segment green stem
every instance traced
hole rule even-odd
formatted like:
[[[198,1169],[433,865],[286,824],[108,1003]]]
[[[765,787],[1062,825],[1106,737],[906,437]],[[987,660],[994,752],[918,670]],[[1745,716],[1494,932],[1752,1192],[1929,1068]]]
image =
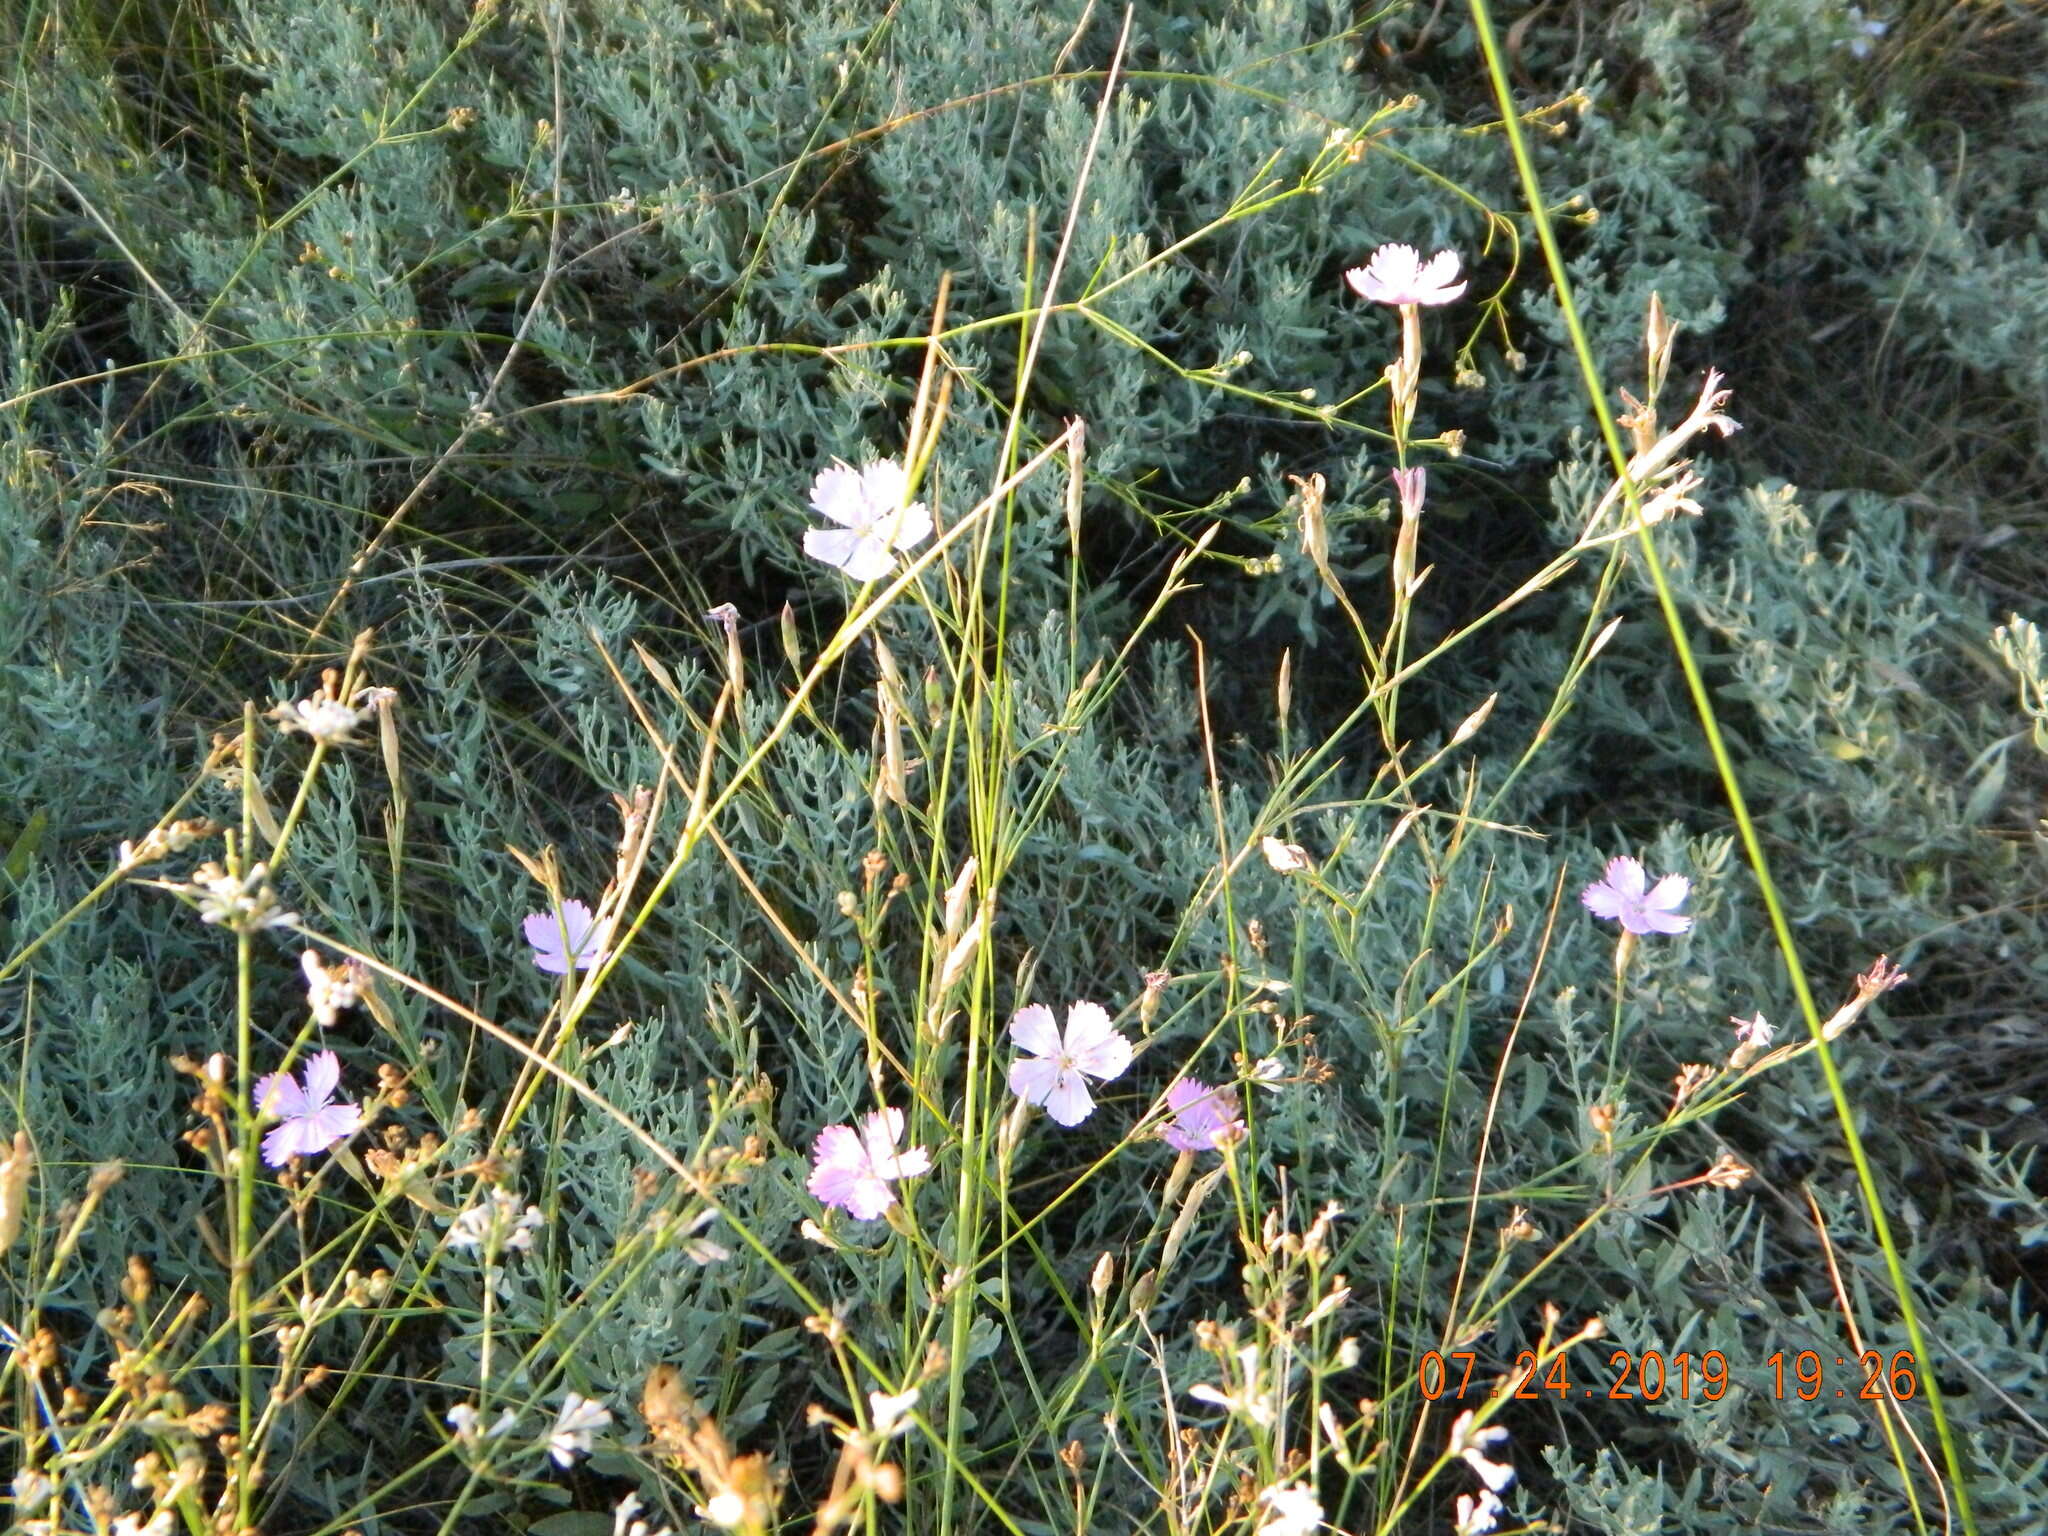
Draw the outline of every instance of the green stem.
[[[1807,980],[1757,832],[1649,528],[1641,521],[1639,489],[1627,471],[1628,458],[1574,301],[1568,275],[1516,110],[1487,0],[1469,0],[1475,27],[1502,114],[1503,125],[1590,401],[1624,491],[1625,500],[1672,642],[1801,1010],[1818,1045],[1817,1053],[1907,1332],[1919,1361],[1933,1362],[1897,1245],[1892,1236],[1875,1175],[1864,1149],[1844,1084],[1821,1032],[1821,1018]],[[1930,1410],[1966,1536],[1975,1536],[1976,1528],[1964,1473],[1934,1371],[1922,1373]]]

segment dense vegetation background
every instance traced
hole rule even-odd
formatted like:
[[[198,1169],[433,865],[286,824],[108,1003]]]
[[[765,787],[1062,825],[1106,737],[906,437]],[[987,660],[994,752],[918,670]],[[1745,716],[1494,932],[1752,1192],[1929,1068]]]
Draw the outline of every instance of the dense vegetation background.
[[[1116,1008],[1163,970],[1285,978],[1280,1017],[1231,1002],[1223,1040],[1327,1071],[1266,1108],[1250,1179],[1301,1222],[1333,1200],[1364,1362],[1326,1389],[1384,1400],[1402,1449],[1321,1498],[1343,1529],[1447,1527],[1451,1488],[1387,1497],[1416,1413],[1411,1385],[1462,1281],[1456,1231],[1490,1126],[1488,1181],[1561,1239],[1590,1209],[1587,1112],[1601,1100],[1614,941],[1574,894],[1615,851],[1695,879],[1694,932],[1643,950],[1613,1026],[1650,1121],[1684,1062],[1719,1060],[1725,1018],[1761,1010],[1801,1039],[1797,1009],[1639,552],[1621,546],[1484,626],[1406,686],[1399,734],[1424,756],[1498,693],[1469,757],[1414,802],[1488,808],[1469,852],[1451,824],[1415,832],[1379,880],[1390,800],[1351,629],[1304,549],[1290,475],[1327,480],[1331,566],[1380,625],[1393,528],[1377,379],[1396,328],[1340,274],[1378,244],[1463,254],[1465,303],[1432,314],[1420,419],[1464,446],[1432,457],[1419,563],[1435,568],[1405,621],[1416,654],[1488,613],[1569,542],[1607,482],[1581,379],[1468,16],[1459,5],[1138,4],[1084,188],[1074,203],[1124,18],[1077,0],[328,6],[305,0],[11,7],[0,153],[0,1040],[40,1167],[31,1232],[5,1261],[11,1329],[50,1328],[64,1353],[38,1378],[17,1356],[7,1457],[55,1422],[51,1382],[97,1393],[132,1253],[158,1289],[227,1305],[219,1187],[182,1134],[193,1082],[170,1065],[231,1047],[237,944],[138,884],[66,918],[135,838],[196,785],[185,814],[242,820],[240,790],[201,769],[248,701],[301,698],[374,627],[373,680],[399,690],[394,761],[334,753],[295,828],[287,902],[476,1014],[532,1037],[558,997],[518,936],[545,900],[508,852],[555,847],[569,892],[594,893],[614,867],[613,795],[660,778],[658,741],[699,741],[724,674],[725,641],[706,613],[737,608],[752,685],[730,728],[757,741],[848,610],[851,588],[805,558],[813,478],[833,458],[901,454],[943,279],[949,409],[926,491],[962,509],[1059,433],[1087,423],[1084,506],[1071,535],[1063,474],[1028,481],[1002,523],[1000,560],[973,569],[955,606],[996,603],[1021,813],[981,985],[996,1028],[1025,994]],[[1822,1010],[1888,953],[1913,983],[1859,1023],[1835,1054],[1937,1361],[1950,1429],[1980,1529],[2037,1530],[2048,1502],[2047,1226],[2033,1150],[2048,1136],[2048,694],[2012,617],[2048,618],[2048,24],[2037,7],[1910,1],[1867,14],[1814,0],[1503,9],[1506,65],[1595,360],[1611,389],[1639,390],[1646,303],[1683,324],[1667,415],[1711,365],[1734,387],[1741,434],[1703,453],[1699,518],[1657,530],[1662,569],[1699,657]],[[638,1216],[643,1149],[571,1096],[507,1144],[551,1224],[529,1284],[449,1268],[449,1291],[397,1322],[371,1319],[279,1419],[264,1530],[524,1525],[552,1511],[604,1511],[677,1472],[647,1448],[639,1384],[671,1364],[735,1445],[785,1474],[794,1530],[825,1497],[832,1443],[803,1410],[853,1411],[789,1285],[886,1335],[895,1279],[800,1237],[804,1152],[882,1080],[818,973],[903,1000],[974,808],[870,792],[886,767],[873,651],[858,646],[719,826],[730,858],[708,850],[677,880],[608,982],[599,1039],[638,1026],[570,1064],[661,1145],[745,1148],[735,1196],[767,1246],[704,1266],[673,1252],[624,1275],[606,1266]],[[1618,1348],[1723,1352],[1746,1389],[1716,1403],[1513,1403],[1522,1518],[1615,1532],[1904,1528],[1952,1517],[1939,1447],[1899,1452],[1867,1411],[1775,1398],[1772,1351],[1843,1352],[1845,1310],[1883,1352],[1907,1346],[1832,1099],[1810,1055],[1686,1131],[1658,1183],[1732,1153],[1756,1176],[1605,1209],[1476,1346],[1504,1369],[1541,1327],[1535,1303],[1602,1318]],[[1171,1440],[1161,1384],[1217,1379],[1194,1324],[1247,1312],[1239,1233],[1195,1227],[1151,1299],[1156,1375],[1090,1378],[1049,1409],[1014,1358],[1059,1359],[1097,1258],[1162,1209],[1158,1154],[1042,1229],[1045,1248],[975,1326],[975,1412],[946,1431],[1024,1529],[1171,1529],[1130,1445]],[[535,1377],[612,1395],[617,1446],[475,1491],[442,1443],[443,1416],[480,1379],[479,1317],[542,1341]],[[518,1057],[414,993],[327,1036],[361,1081],[396,1060],[412,1075],[395,1154],[525,1091]],[[1254,857],[1214,900],[1219,824],[1233,845],[1281,829],[1372,894],[1348,929]],[[296,948],[260,934],[242,972],[261,1036],[293,1040],[303,1009]],[[965,631],[892,613],[883,631],[915,711]],[[1207,982],[1170,993],[1162,1025],[1183,1056],[1218,1028]],[[1116,1139],[1020,1155],[1040,1207]],[[1035,302],[1075,206],[1058,310],[1025,369]],[[70,1253],[51,1262],[95,1164],[121,1160]],[[1592,623],[1626,617],[1564,707],[1552,708]],[[1068,708],[1091,664],[1122,657],[1113,699]],[[192,1404],[223,1392],[220,1359],[180,1357]],[[347,1256],[407,1273],[394,1223]],[[297,747],[270,746],[281,814],[295,795]],[[566,1300],[604,1293],[589,1327],[549,1333]],[[651,736],[604,658],[625,667],[659,727]],[[1310,794],[1284,765],[1329,742]]]

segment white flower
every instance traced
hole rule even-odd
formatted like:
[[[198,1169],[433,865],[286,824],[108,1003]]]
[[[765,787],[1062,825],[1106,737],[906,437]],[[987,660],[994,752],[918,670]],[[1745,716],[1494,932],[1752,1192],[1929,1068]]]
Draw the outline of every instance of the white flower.
[[[566,1395],[549,1439],[549,1454],[558,1466],[569,1467],[578,1453],[587,1454],[591,1451],[593,1433],[609,1427],[612,1421],[611,1412],[601,1404],[571,1391]]]
[[[1261,851],[1270,868],[1276,873],[1287,875],[1313,870],[1312,862],[1303,848],[1268,835],[1261,838]]]
[[[1267,1512],[1257,1528],[1258,1536],[1312,1536],[1323,1524],[1323,1511],[1310,1489],[1300,1483],[1283,1487],[1269,1487],[1260,1494],[1260,1502],[1267,1506]]]
[[[309,1008],[320,1028],[332,1027],[341,1012],[353,1007],[360,997],[357,974],[348,962],[330,969],[322,961],[318,951],[309,947],[302,952],[302,971],[306,980]]]
[[[697,1512],[705,1521],[722,1529],[732,1529],[738,1527],[747,1516],[746,1500],[737,1492],[727,1491],[713,1496],[707,1505],[698,1507]]]
[[[508,1433],[516,1426],[517,1416],[512,1409],[506,1407],[488,1429],[479,1430],[479,1415],[475,1405],[467,1402],[453,1405],[444,1416],[458,1438],[465,1445],[474,1446],[482,1439],[497,1439]]]
[[[902,1393],[891,1395],[872,1390],[869,1395],[874,1433],[886,1437],[895,1435],[907,1426],[909,1412],[919,1400],[920,1388],[913,1386]]]
[[[1405,244],[1386,244],[1378,248],[1365,267],[1349,269],[1344,276],[1351,289],[1365,299],[1394,306],[1447,304],[1464,294],[1467,284],[1457,280],[1460,267],[1459,256],[1452,250],[1439,251],[1425,264],[1415,248]]]
[[[1509,1431],[1500,1426],[1473,1427],[1474,1412],[1466,1410],[1454,1421],[1451,1432],[1450,1454],[1460,1456],[1493,1494],[1504,1492],[1513,1482],[1516,1474],[1513,1466],[1489,1459],[1487,1451],[1509,1439]]]
[[[931,515],[923,502],[904,504],[909,476],[892,458],[870,463],[858,471],[838,461],[818,474],[811,491],[811,507],[839,528],[807,530],[802,543],[809,556],[843,571],[852,581],[869,582],[884,578],[897,568],[897,551],[914,548],[929,538],[934,528]]]
[[[905,1128],[902,1110],[890,1107],[867,1114],[859,1131],[849,1124],[826,1127],[814,1141],[812,1170],[806,1188],[823,1203],[847,1210],[856,1220],[872,1220],[884,1214],[897,1200],[889,1185],[900,1178],[920,1176],[930,1171],[929,1153],[922,1147],[896,1148]]]
[[[1467,1494],[1459,1496],[1456,1501],[1457,1515],[1455,1529],[1457,1536],[1487,1536],[1497,1529],[1499,1519],[1505,1512],[1504,1505],[1492,1491],[1486,1490],[1475,1496]]]
[[[252,866],[245,877],[238,879],[210,861],[194,871],[191,883],[175,888],[196,896],[202,922],[225,925],[237,931],[255,931],[262,928],[295,925],[299,915],[278,907],[276,894],[267,881],[267,865],[260,863]]]
[[[517,1197],[505,1190],[493,1188],[485,1200],[467,1208],[457,1215],[444,1239],[447,1246],[462,1250],[492,1249],[527,1251],[532,1247],[532,1231],[543,1224],[543,1215],[534,1205],[527,1205],[521,1214]]]
[[[1064,1037],[1055,1025],[1051,1009],[1039,1003],[1018,1010],[1008,1026],[1013,1039],[1029,1056],[1014,1063],[1008,1076],[1011,1089],[1027,1102],[1042,1106],[1056,1123],[1070,1127],[1082,1123],[1092,1111],[1093,1101],[1085,1078],[1108,1080],[1119,1077],[1133,1059],[1129,1041],[1113,1028],[1109,1013],[1098,1004],[1082,1001],[1069,1006]]]
[[[1735,1025],[1739,1045],[1757,1051],[1768,1048],[1775,1037],[1775,1028],[1759,1012],[1747,1021],[1731,1016],[1730,1022]]]
[[[352,700],[344,702],[335,692],[337,677],[330,669],[320,690],[302,700],[277,704],[269,713],[284,733],[304,732],[320,743],[331,746],[353,745],[356,741],[355,731],[375,714],[377,709],[396,699],[395,690],[388,688],[369,688],[358,691]]]
[[[668,1527],[652,1534],[646,1521],[635,1518],[644,1506],[643,1502],[636,1493],[629,1492],[620,1502],[614,1513],[613,1536],[674,1536]]]

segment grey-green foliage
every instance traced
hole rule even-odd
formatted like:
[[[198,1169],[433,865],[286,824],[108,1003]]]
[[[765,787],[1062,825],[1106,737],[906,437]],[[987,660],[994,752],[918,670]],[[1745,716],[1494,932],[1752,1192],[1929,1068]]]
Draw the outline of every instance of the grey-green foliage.
[[[5,894],[17,936],[44,928],[196,769],[209,730],[310,680],[289,662],[343,570],[439,453],[475,428],[326,635],[377,625],[379,677],[398,682],[409,804],[402,859],[387,845],[382,765],[368,752],[334,766],[301,831],[289,898],[338,935],[518,1029],[547,1008],[516,935],[540,900],[504,847],[556,844],[571,895],[605,878],[616,792],[654,781],[660,757],[618,703],[594,628],[670,741],[693,725],[629,653],[637,639],[702,708],[719,652],[696,614],[730,597],[758,672],[737,730],[757,736],[777,697],[763,682],[783,601],[829,615],[841,590],[797,552],[817,469],[900,450],[926,323],[943,271],[954,324],[1007,314],[1042,284],[1087,149],[1101,81],[1026,84],[1055,67],[1085,8],[908,3],[887,23],[844,8],[515,5],[452,60],[462,21],[445,7],[248,1],[204,15],[205,55],[172,54],[162,90],[219,108],[161,147],[152,103],[93,28],[58,29],[9,103],[10,212],[34,241],[86,252],[97,288],[62,299],[38,270],[11,275],[6,396],[116,363],[171,359],[205,316],[206,355],[10,409],[0,485],[0,843],[38,810],[51,817],[30,875]],[[1962,640],[1988,615],[1915,524],[1916,504],[1845,484],[1795,492],[1718,480],[1707,521],[1665,532],[1668,573],[1696,637],[1823,1001],[1889,950],[1921,975],[1840,1052],[1946,1342],[2007,1394],[1956,1395],[1987,1528],[2022,1529],[2043,1475],[2008,1405],[2043,1415],[2039,1329],[2021,1289],[1963,1275],[2034,1238],[2024,1172],[1977,1162],[1968,1120],[2026,1134],[2040,1084],[2029,1035],[1989,1025],[2040,995],[2039,868],[1963,768],[2016,725]],[[1300,885],[1250,863],[1235,918],[1260,918],[1269,967],[1315,1019],[1329,1084],[1273,1101],[1263,1165],[1352,1211],[1358,1326],[1406,1369],[1449,1293],[1456,1246],[1381,1212],[1465,1189],[1499,1052],[1561,867],[1567,920],[1520,1036],[1489,1179],[1536,1180],[1587,1146],[1609,1028],[1607,937],[1570,908],[1576,888],[1624,846],[1698,879],[1694,935],[1644,950],[1624,1034],[1642,1120],[1684,1062],[1720,1059],[1729,1013],[1794,1016],[1640,571],[1626,585],[1629,620],[1497,818],[1558,835],[1499,839],[1438,880],[1420,827],[1350,935],[1323,928]],[[1819,272],[1881,303],[1888,347],[2003,376],[2000,419],[2038,448],[2039,232],[2025,222],[2047,162],[2038,104],[2019,106],[1958,178],[1924,103],[1890,111],[1848,45],[1847,13],[1761,4],[1731,40],[1725,14],[1660,7],[1534,25],[1522,39],[1543,94],[1590,93],[1538,160],[1554,201],[1582,193],[1599,221],[1566,227],[1572,278],[1610,384],[1634,388],[1639,324],[1654,289],[1691,331],[1682,369],[1741,327],[1766,288]],[[1315,7],[1223,4],[1139,7],[1060,294],[1103,286],[1227,211],[1270,157],[1295,176],[1334,127],[1413,89],[1386,146],[1505,210],[1516,205],[1469,32],[1419,9],[1334,40]],[[219,1272],[192,1234],[196,1181],[165,1166],[183,1103],[164,1056],[219,1049],[231,943],[153,892],[129,888],[57,938],[1,1002],[29,1049],[21,1103],[72,1193],[94,1158],[134,1163],[64,1299],[90,1312],[134,1248],[218,1299]],[[1116,996],[1171,956],[1211,970],[1230,942],[1220,904],[1184,907],[1216,851],[1186,652],[1161,642],[1118,710],[1024,754],[1051,795],[1021,848],[997,936],[999,1005],[1028,949],[1034,997]],[[1159,525],[1251,481],[1223,511],[1235,553],[1285,543],[1286,475],[1329,476],[1335,558],[1376,600],[1385,462],[1379,442],[1191,381],[1073,314],[1048,328],[1026,436],[1090,422],[1084,652],[1158,572]],[[764,1072],[771,1157],[736,1198],[780,1243],[809,1208],[801,1153],[869,1099],[859,1039],[709,851],[670,890],[615,985],[636,1032],[595,1061],[593,1084],[668,1144],[703,1125],[707,1079]],[[1897,1348],[1837,1132],[1810,1070],[1764,1079],[1720,1128],[1775,1192],[1666,1196],[1603,1230],[1548,1294],[1636,1347],[1721,1349],[1753,1386],[1772,1350],[1837,1326],[1795,1189],[1809,1163],[1832,1230],[1850,1247],[1860,1316]],[[1101,312],[1182,369],[1242,352],[1231,382],[1344,399],[1383,365],[1392,317],[1343,296],[1339,274],[1383,239],[1472,257],[1475,301],[1508,275],[1499,234],[1482,258],[1479,211],[1393,154],[1372,150],[1329,191],[1235,224],[1116,291]],[[1807,1529],[1889,1517],[1888,1462],[1866,1427],[1853,1433],[1753,1392],[1706,1412],[1697,1404],[1518,1424],[1520,1462],[1599,1529]],[[1526,236],[1504,333],[1476,307],[1433,316],[1423,421],[1465,428],[1463,461],[1431,461],[1436,576],[1425,602],[1441,624],[1472,618],[1555,526],[1542,516],[1552,464],[1584,418],[1578,378]],[[628,1386],[656,1358],[673,1361],[738,1439],[804,1449],[789,1421],[823,1386],[799,1320],[757,1254],[698,1269],[679,1253],[626,1284],[616,1312],[559,1354],[578,1388]],[[735,854],[829,974],[864,958],[835,901],[871,847],[912,867],[863,787],[872,777],[863,661],[820,703],[836,731],[798,731],[730,815]],[[1226,837],[1254,833],[1270,773],[1270,670],[1254,646],[1270,619],[1324,659],[1350,643],[1306,560],[1244,582],[1211,566],[1199,615],[1222,741]],[[1418,737],[1498,687],[1502,702],[1479,739],[1490,792],[1544,707],[1578,635],[1590,572],[1409,691]],[[640,1156],[618,1127],[574,1105],[523,1145],[519,1179],[557,1212],[546,1259],[569,1291],[600,1283]],[[1058,716],[1065,658],[1066,533],[1049,479],[1022,496],[1009,563],[1010,659],[1025,737]],[[473,1355],[459,1325],[411,1360],[408,1414],[314,1448],[320,1471],[292,1491],[323,1517],[436,1442],[427,1437]],[[415,1074],[424,1129],[508,1090],[515,1063],[398,994],[399,1038],[337,1037],[354,1069],[397,1055]],[[992,481],[1021,330],[957,337],[954,397],[929,492],[967,506]],[[1230,1238],[1198,1228],[1160,1304],[1176,1387],[1204,1378],[1186,1325],[1240,1306]],[[1150,1214],[1106,1198],[1074,1211],[1048,1267],[1072,1290]],[[1029,1395],[994,1352],[977,1366],[986,1444],[1047,1461]],[[1331,878],[1355,884],[1392,813],[1301,812],[1287,831],[1321,855],[1356,817]],[[788,1240],[777,1255],[821,1292],[869,1304],[902,1278]],[[1774,189],[1787,227],[1757,219],[1719,169],[1804,142],[1803,176]],[[1171,999],[1142,1087],[1155,1089],[1218,1020],[1197,993]],[[1297,670],[1296,745],[1349,708],[1352,668]],[[877,991],[911,996],[921,913],[916,885],[889,919]],[[1030,1335],[1006,1342],[1055,1361],[1070,1344],[1045,1271],[1014,1300]],[[281,1041],[298,1027],[292,954],[259,944],[263,1032]],[[1326,799],[1363,793],[1376,744],[1347,741]],[[549,1311],[521,1271],[506,1326],[538,1337]],[[1273,1044],[1231,1020],[1197,1068]],[[477,415],[509,342],[545,288],[524,353]],[[1137,1354],[1122,1411],[1139,1428],[1157,1389]],[[853,151],[803,163],[807,148],[914,113]],[[1099,16],[1067,67],[1107,67],[1112,29]],[[1591,470],[1559,476],[1566,521],[1600,488]],[[889,633],[913,677],[931,648],[913,623]],[[1135,1481],[1104,1497],[1136,1526],[1150,1513]],[[1512,1316],[1488,1347],[1504,1366],[1529,1330]],[[1452,353],[1487,379],[1484,393],[1451,390]],[[1897,33],[1939,41],[1932,16],[1901,15]],[[1050,1142],[1036,1166],[1063,1175],[1076,1157]],[[1782,364],[1827,393],[1815,355]]]

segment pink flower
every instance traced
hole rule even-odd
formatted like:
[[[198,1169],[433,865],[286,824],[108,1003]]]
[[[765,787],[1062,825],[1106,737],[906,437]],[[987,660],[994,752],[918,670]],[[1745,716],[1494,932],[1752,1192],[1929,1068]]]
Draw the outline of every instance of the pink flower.
[[[1465,293],[1467,283],[1457,280],[1461,260],[1453,250],[1442,250],[1425,264],[1416,249],[1406,244],[1386,244],[1378,248],[1365,267],[1349,269],[1344,278],[1355,293],[1368,300],[1395,306],[1447,304]]]
[[[1008,1026],[1013,1039],[1029,1056],[1014,1063],[1008,1076],[1011,1089],[1029,1103],[1043,1106],[1054,1121],[1067,1128],[1082,1123],[1094,1108],[1086,1077],[1109,1080],[1121,1075],[1132,1059],[1130,1042],[1113,1028],[1109,1014],[1098,1004],[1082,1001],[1070,1005],[1063,1038],[1048,1007],[1035,1004],[1018,1010]]]
[[[1237,1093],[1226,1087],[1213,1087],[1199,1080],[1183,1078],[1174,1082],[1167,1091],[1166,1101],[1174,1116],[1161,1127],[1161,1137],[1175,1149],[1186,1152],[1215,1151],[1244,1132],[1244,1122],[1236,1115]]]
[[[1677,913],[1676,908],[1687,899],[1691,881],[1679,875],[1666,875],[1650,888],[1641,862],[1625,855],[1608,861],[1604,879],[1589,884],[1582,893],[1582,903],[1600,919],[1619,920],[1626,931],[1640,935],[1654,934],[1675,935],[1688,931],[1694,919]]]
[[[896,1147],[905,1127],[902,1111],[889,1107],[867,1115],[859,1134],[849,1125],[835,1125],[820,1132],[813,1147],[814,1166],[806,1184],[811,1193],[826,1205],[838,1206],[858,1220],[872,1220],[882,1215],[896,1201],[889,1182],[930,1171],[928,1152],[917,1146],[899,1152]]]
[[[357,1104],[330,1102],[339,1082],[340,1066],[334,1051],[323,1051],[313,1056],[305,1067],[303,1087],[287,1073],[271,1073],[258,1080],[253,1095],[257,1114],[276,1114],[281,1122],[264,1136],[261,1146],[263,1158],[271,1167],[282,1167],[294,1156],[315,1156],[353,1135],[361,1127],[361,1112]]]
[[[813,558],[842,570],[851,580],[865,583],[888,577],[897,567],[897,550],[917,547],[933,534],[933,520],[924,502],[905,504],[909,475],[891,458],[870,463],[858,471],[839,461],[819,473],[811,489],[812,510],[840,527],[806,531],[803,540],[804,551]]]
[[[523,920],[524,937],[534,951],[534,963],[539,970],[554,975],[567,975],[572,962],[577,970],[593,968],[599,957],[599,944],[591,909],[579,900],[564,901],[559,915],[545,912],[530,914]]]

